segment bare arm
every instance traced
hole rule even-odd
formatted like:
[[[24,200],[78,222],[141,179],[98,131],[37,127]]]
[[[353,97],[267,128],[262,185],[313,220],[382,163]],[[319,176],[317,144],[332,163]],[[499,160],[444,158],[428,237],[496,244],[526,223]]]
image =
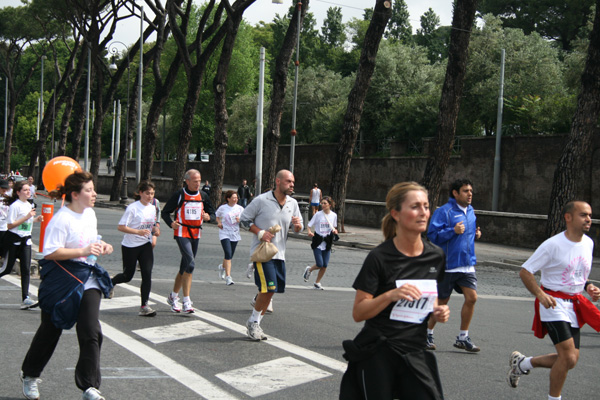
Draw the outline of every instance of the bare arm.
[[[360,322],[374,317],[386,308],[390,303],[402,299],[406,299],[410,301],[419,299],[421,296],[421,292],[416,286],[409,284],[405,284],[399,288],[396,288],[383,293],[376,297],[364,291],[357,289],[353,310],[353,317],[356,322]]]
[[[534,275],[526,269],[522,268],[519,274],[521,279],[526,287],[540,302],[545,308],[556,307],[556,300],[551,296],[544,292],[538,284],[536,279]]]

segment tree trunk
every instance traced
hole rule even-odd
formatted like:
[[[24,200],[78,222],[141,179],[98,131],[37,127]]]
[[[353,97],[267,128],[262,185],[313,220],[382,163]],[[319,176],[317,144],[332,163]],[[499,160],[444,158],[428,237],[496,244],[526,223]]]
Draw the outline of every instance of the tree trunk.
[[[579,171],[585,168],[590,169],[592,141],[593,133],[596,128],[600,114],[600,0],[597,0],[593,29],[590,36],[590,40],[585,68],[582,75],[580,92],[567,143],[563,150],[556,167],[550,198],[550,204],[546,229],[547,236],[555,235],[564,229],[564,221],[560,211],[567,202],[577,199],[580,194]]]
[[[257,195],[275,186],[275,177],[277,170],[277,158],[281,135],[280,128],[286,92],[288,71],[293,52],[296,46],[297,38],[298,24],[302,24],[309,4],[309,0],[303,0],[301,3],[301,17],[299,22],[298,17],[298,11],[294,12],[280,50],[276,60],[273,80],[272,85],[272,91],[267,128],[264,138],[264,146],[262,180],[262,186],[261,190],[256,190]]]
[[[477,0],[457,0],[455,4],[450,41],[447,69],[441,97],[437,121],[437,131],[421,183],[428,189],[430,206],[433,208],[437,205],[443,179],[448,165],[454,142],[456,127],[464,83],[470,37],[476,10]]]
[[[334,201],[337,205],[338,220],[343,228],[347,182],[354,148],[360,127],[360,122],[364,103],[375,67],[377,53],[386,26],[392,14],[391,6],[389,1],[377,0],[373,15],[365,36],[364,43],[359,62],[355,83],[349,95],[347,109],[345,114],[340,142],[337,148],[335,161],[332,174],[331,193]]]
[[[214,101],[215,115],[215,129],[214,138],[212,186],[211,187],[211,203],[216,206],[221,203],[222,188],[225,168],[225,158],[228,142],[227,124],[228,119],[226,89],[228,73],[231,59],[239,27],[242,19],[240,13],[239,17],[232,18],[228,18],[225,23],[227,31],[224,41],[216,74],[213,83],[213,87],[215,95]]]

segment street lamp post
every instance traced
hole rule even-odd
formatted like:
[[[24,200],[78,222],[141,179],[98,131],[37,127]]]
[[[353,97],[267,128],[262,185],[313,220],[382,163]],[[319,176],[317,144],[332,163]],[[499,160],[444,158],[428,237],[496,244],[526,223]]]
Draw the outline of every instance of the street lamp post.
[[[126,54],[127,62],[127,95],[126,118],[126,132],[128,132],[128,113],[130,102],[130,67],[129,50],[128,46],[124,43],[120,41],[114,41],[109,44],[109,50],[113,55],[113,61],[109,67],[111,70],[115,70],[119,67],[114,63],[114,58],[118,54],[117,44],[124,46],[127,50]],[[126,167],[127,157],[125,157],[125,176],[128,169]],[[120,139],[120,135],[117,135],[117,143]],[[113,150],[115,147],[113,143]],[[113,163],[115,159],[113,156]],[[116,146],[119,146],[118,142]],[[118,158],[118,150],[117,153],[116,151]]]

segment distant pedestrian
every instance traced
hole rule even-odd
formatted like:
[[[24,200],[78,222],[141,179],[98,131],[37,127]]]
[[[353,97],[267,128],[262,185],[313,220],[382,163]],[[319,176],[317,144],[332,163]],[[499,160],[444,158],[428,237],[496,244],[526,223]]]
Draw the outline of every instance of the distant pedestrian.
[[[243,178],[241,186],[240,184],[237,191],[238,195],[238,200],[240,205],[245,208],[248,204],[249,201],[251,197],[250,187],[247,184],[247,180]]]
[[[600,300],[600,289],[588,280],[592,265],[594,241],[585,234],[590,231],[592,210],[588,203],[581,201],[571,201],[565,205],[562,212],[566,225],[566,230],[544,241],[522,267],[520,276],[526,288],[536,297],[533,324],[534,335],[539,338],[544,338],[547,332],[556,350],[555,353],[532,357],[527,357],[517,351],[512,352],[509,360],[510,368],[507,379],[510,386],[516,388],[522,375],[528,375],[533,368],[550,368],[549,400],[559,400],[569,370],[575,367],[579,359],[580,347],[580,329],[587,323],[598,332],[600,328],[600,311],[581,293],[586,292],[595,301]],[[534,275],[538,271],[542,272],[539,285]]]
[[[36,211],[28,201],[30,194],[30,190],[28,182],[24,180],[15,183],[12,197],[4,199],[5,204],[9,206],[6,220],[8,230],[6,234],[5,240],[8,250],[8,257],[0,268],[0,277],[11,273],[17,258],[20,260],[20,266],[22,298],[21,309],[28,309],[37,306],[37,303],[29,297],[30,272],[31,264],[31,248],[32,242],[31,238],[33,222],[37,222],[42,221],[43,215],[36,216]]]
[[[344,341],[345,357],[349,362],[348,368],[342,379],[339,399],[397,399],[442,400],[443,394],[436,359],[434,353],[425,351],[427,322],[429,318],[445,323],[449,316],[448,305],[438,305],[436,281],[440,282],[444,275],[444,253],[421,235],[426,231],[430,213],[427,190],[413,181],[395,184],[389,192],[386,199],[387,213],[382,222],[382,230],[386,240],[369,253],[353,285],[356,292],[352,315],[356,322],[366,322],[354,341]]]
[[[321,202],[321,206],[322,210],[317,212],[311,219],[308,224],[307,231],[308,236],[312,238],[311,246],[315,260],[315,264],[306,267],[303,276],[304,281],[307,282],[312,272],[318,269],[319,271],[316,279],[313,288],[319,290],[324,290],[321,281],[327,269],[332,247],[334,235],[338,233],[337,228],[337,214],[331,210],[336,206],[331,197],[325,195]],[[313,228],[314,232],[310,229]]]
[[[481,237],[481,229],[477,227],[475,214],[472,205],[473,188],[470,179],[460,179],[453,182],[450,187],[450,197],[447,203],[434,212],[427,234],[428,238],[443,249],[446,255],[446,272],[443,282],[438,284],[438,302],[442,305],[447,304],[453,291],[463,294],[464,301],[461,313],[460,331],[453,346],[471,352],[479,352],[480,348],[473,343],[469,335],[469,327],[474,313],[474,309],[477,298],[477,281],[475,269],[476,261],[474,241]],[[433,335],[436,320],[430,320],[428,326],[428,350],[436,350]]]
[[[154,259],[153,250],[160,232],[158,221],[160,210],[158,202],[154,197],[155,193],[155,185],[149,181],[142,181],[138,186],[135,197],[136,201],[128,206],[118,225],[118,230],[125,233],[122,243],[122,251],[123,271],[112,278],[113,285],[130,282],[135,272],[136,266],[139,262],[142,281],[140,286],[141,298],[141,304],[138,316],[153,317],[157,313],[148,304],[151,287],[152,272]]]
[[[35,208],[34,200],[37,198],[36,190],[36,186],[34,184],[34,180],[33,176],[29,176],[27,181],[30,187],[30,196],[28,200],[34,207]]]
[[[231,276],[232,259],[238,243],[241,239],[239,228],[240,218],[244,208],[237,204],[238,200],[238,196],[236,192],[232,190],[228,190],[225,194],[225,203],[218,208],[216,212],[216,218],[219,229],[219,237],[224,253],[223,263],[218,266],[219,274],[220,278],[229,286],[235,284]]]
[[[211,188],[210,184],[208,180],[205,180],[205,182],[201,189],[203,191],[210,196],[210,192]]]
[[[8,231],[7,222],[8,213],[9,207],[5,201],[7,189],[9,188],[8,181],[2,179],[0,182],[0,257],[6,258],[7,254],[7,244],[5,241],[6,232]]]
[[[63,329],[70,329],[75,323],[79,347],[79,356],[75,369],[75,383],[83,393],[82,400],[105,400],[99,391],[101,380],[100,354],[103,337],[99,319],[101,295],[107,297],[112,286],[107,272],[92,259],[98,256],[112,253],[113,249],[111,245],[97,239],[97,219],[93,209],[97,194],[94,190],[93,177],[89,172],[78,171],[67,177],[64,184],[49,194],[53,199],[64,197],[66,204],[51,219],[46,229],[43,253],[44,257],[42,271],[43,279],[39,288],[39,295],[41,312],[41,323],[34,336],[22,366],[21,378],[23,382],[23,394],[28,399],[39,399],[39,377],[55,351]],[[74,348],[68,348],[69,356],[73,356]]]
[[[107,170],[107,174],[110,174],[112,169],[113,165],[112,157],[110,156],[109,156],[106,162]]]
[[[311,211],[311,216],[315,215],[319,210],[319,206],[321,202],[322,198],[322,191],[318,188],[318,184],[314,182],[313,188],[311,189],[309,197],[310,197]]]

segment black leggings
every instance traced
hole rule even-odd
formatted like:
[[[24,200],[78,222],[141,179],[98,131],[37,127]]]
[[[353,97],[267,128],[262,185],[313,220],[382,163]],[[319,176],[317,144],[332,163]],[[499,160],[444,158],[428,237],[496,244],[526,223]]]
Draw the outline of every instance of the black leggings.
[[[11,243],[7,245],[8,249],[7,258],[4,265],[0,266],[0,277],[11,273],[17,258],[20,260],[21,283],[22,295],[22,300],[28,297],[29,292],[31,259],[31,245],[27,245],[25,240],[21,240],[21,242],[17,244]]]
[[[84,391],[91,387],[99,388],[101,383],[100,358],[100,353],[103,337],[99,321],[99,312],[101,297],[101,292],[95,288],[84,291],[77,319],[76,329],[79,346],[79,358],[75,370],[75,381],[78,388]],[[41,323],[35,335],[22,365],[23,375],[29,377],[39,377],[54,352],[62,333],[62,329],[56,328],[52,322],[50,314],[41,311]]]
[[[149,242],[141,246],[135,247],[128,247],[122,246],[123,273],[118,274],[112,278],[113,285],[130,282],[134,275],[137,263],[139,262],[141,273],[142,281],[140,290],[141,294],[141,305],[143,306],[147,305],[151,288],[151,278],[153,266],[153,251],[151,243]]]

